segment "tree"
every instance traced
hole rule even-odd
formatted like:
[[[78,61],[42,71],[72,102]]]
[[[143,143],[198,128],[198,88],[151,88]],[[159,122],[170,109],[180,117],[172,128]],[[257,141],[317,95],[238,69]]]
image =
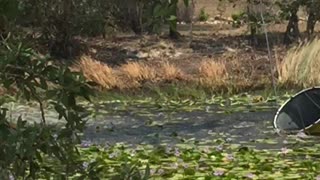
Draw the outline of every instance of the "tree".
[[[320,1],[308,0],[306,0],[306,6],[308,15],[307,26],[306,30],[307,29],[308,36],[310,39],[310,37],[314,32],[315,25],[318,20],[319,20],[320,16],[319,10],[320,8]]]
[[[178,0],[173,0],[170,2],[169,0],[168,12],[169,10],[169,34],[170,38],[174,39],[178,39],[180,35],[178,31],[177,30],[177,14],[178,4]]]

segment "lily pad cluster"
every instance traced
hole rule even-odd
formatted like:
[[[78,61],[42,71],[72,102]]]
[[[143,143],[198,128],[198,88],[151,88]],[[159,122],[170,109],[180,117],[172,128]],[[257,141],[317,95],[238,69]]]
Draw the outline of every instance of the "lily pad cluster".
[[[285,146],[279,149],[269,150],[257,150],[251,147],[244,146],[219,139],[213,140],[216,145],[208,146],[203,146],[200,144],[179,144],[175,146],[171,146],[164,144],[155,146],[147,145],[140,145],[132,146],[120,143],[114,146],[105,146],[90,144],[90,142],[86,142],[82,144],[81,152],[83,155],[83,168],[87,170],[89,175],[93,170],[100,169],[95,176],[104,179],[115,179],[127,176],[138,177],[143,177],[153,179],[280,179],[319,179],[320,175],[319,171],[320,167],[316,160],[319,158],[318,145],[311,145],[313,140],[300,139],[295,137],[286,139]]]

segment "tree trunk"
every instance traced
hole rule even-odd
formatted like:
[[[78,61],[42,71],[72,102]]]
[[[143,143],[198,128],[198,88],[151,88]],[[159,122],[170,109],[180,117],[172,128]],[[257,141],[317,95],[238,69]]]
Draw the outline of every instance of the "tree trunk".
[[[129,19],[130,26],[133,32],[138,35],[141,35],[143,31],[142,24],[143,4],[145,2],[141,2],[140,0],[128,0],[123,2],[126,3],[126,9],[128,13],[127,15],[128,21]]]
[[[189,0],[189,4],[190,5],[186,6],[184,0],[180,0],[178,1],[177,12],[177,18],[178,22],[180,22],[191,23],[192,21],[193,16],[195,9],[195,2],[193,0]]]
[[[316,21],[316,17],[315,13],[311,12],[310,12],[308,16],[307,27],[307,31],[308,37],[309,39],[314,32],[315,25],[317,20]]]
[[[308,38],[310,38],[314,32],[315,25],[319,19],[320,13],[319,14],[320,2],[318,1],[314,1],[316,2],[309,2],[311,3],[307,4],[308,12],[307,29]]]
[[[180,36],[179,32],[177,30],[177,18],[176,19],[171,21],[170,23],[169,36],[172,39],[178,39]],[[173,16],[177,17],[177,16],[178,0],[174,0],[176,1],[172,1],[169,7],[169,8],[173,10],[172,11],[170,15]]]
[[[284,41],[285,44],[289,44],[296,40],[296,39],[300,37],[300,33],[298,25],[299,20],[297,15],[298,9],[294,9],[291,11],[291,15],[287,27],[285,34]]]
[[[172,39],[179,39],[180,35],[180,34],[177,30],[172,28],[171,26],[169,32],[169,37]]]

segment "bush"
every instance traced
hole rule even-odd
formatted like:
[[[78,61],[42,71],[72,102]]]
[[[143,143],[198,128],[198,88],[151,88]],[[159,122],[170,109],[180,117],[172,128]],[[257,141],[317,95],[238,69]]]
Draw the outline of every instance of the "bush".
[[[320,39],[317,38],[309,43],[300,45],[291,49],[287,54],[283,61],[280,63],[278,63],[279,79],[280,83],[286,85],[296,85],[304,87],[314,86],[320,84],[320,79],[319,75],[320,71],[319,69],[320,65],[320,60],[319,56],[320,50]]]
[[[209,14],[205,12],[205,8],[201,8],[198,19],[200,20],[198,21],[207,21],[209,18]]]
[[[71,72],[68,67],[54,65],[50,58],[41,56],[32,49],[28,48],[23,42],[23,37],[10,35],[1,41],[0,50],[0,86],[9,89],[13,87],[17,89],[27,101],[36,101],[42,116],[32,125],[20,117],[15,121],[16,127],[12,128],[5,106],[8,101],[4,99],[0,104],[0,179],[9,179],[9,177],[26,179],[27,178],[36,179],[52,177],[57,178],[66,178],[78,173],[85,174],[79,163],[81,164],[80,155],[77,150],[77,146],[80,142],[79,133],[83,131],[85,123],[84,119],[88,113],[85,108],[78,104],[78,101],[82,99],[90,100],[90,96],[94,94],[89,84],[79,72]],[[50,126],[46,119],[46,114],[44,110],[48,106],[53,107],[58,114],[60,119],[64,120],[64,127],[57,129]]]

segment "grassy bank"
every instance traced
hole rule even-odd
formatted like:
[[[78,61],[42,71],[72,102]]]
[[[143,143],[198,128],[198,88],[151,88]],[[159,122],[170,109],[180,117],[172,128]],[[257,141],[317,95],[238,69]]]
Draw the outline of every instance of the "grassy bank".
[[[112,90],[116,89],[122,91],[132,90],[133,91],[150,89],[150,86],[159,87],[165,87],[169,84],[183,86],[188,86],[197,89],[202,89],[207,92],[224,93],[233,93],[250,90],[257,90],[266,88],[271,85],[271,81],[269,77],[260,75],[253,72],[248,72],[241,67],[237,64],[229,63],[221,61],[209,60],[203,60],[193,67],[188,67],[184,65],[179,65],[167,62],[166,61],[154,63],[142,62],[129,62],[120,66],[111,67],[87,56],[85,56],[73,67],[76,69],[81,70],[88,79],[95,82],[100,86],[102,90]]]
[[[158,61],[154,62],[146,61],[134,61],[124,64],[116,66],[111,66],[101,62],[89,56],[83,56],[71,66],[73,70],[82,71],[87,79],[97,83],[98,94],[96,100],[106,99],[130,99],[134,98],[141,99],[151,97],[152,99],[173,100],[188,99],[200,101],[217,96],[228,98],[234,95],[248,94],[262,96],[266,99],[268,97],[280,97],[284,94],[293,94],[305,88],[319,84],[318,68],[320,60],[318,55],[320,51],[320,39],[315,39],[309,43],[301,44],[289,50],[283,58],[278,58],[274,66],[276,82],[276,93],[273,89],[269,66],[269,62],[265,61],[261,64],[241,59],[238,64],[234,59],[211,58],[211,59],[206,58],[196,63],[191,66],[184,64],[167,61]],[[13,89],[8,90],[1,90],[2,94],[7,94],[11,95],[20,94]],[[264,69],[259,69],[262,65]]]
[[[113,66],[103,63],[89,56],[82,56],[79,61],[72,66],[72,68],[83,72],[86,78],[97,83],[102,92],[108,91],[133,94],[142,93],[164,93],[183,94],[185,93],[189,95],[196,94],[231,94],[272,89],[272,76],[275,78],[276,88],[281,90],[298,89],[314,86],[319,84],[320,79],[318,75],[320,60],[318,55],[320,51],[320,40],[316,39],[308,43],[301,44],[288,50],[284,57],[279,59],[275,53],[275,62],[271,61],[271,67],[273,70],[274,76],[270,72],[270,61],[260,61],[241,59],[235,59],[237,55],[233,55],[232,59],[223,57],[211,58],[205,58],[192,64],[176,63],[168,60],[154,61],[131,61],[121,65]]]
[[[253,90],[234,93],[217,92],[210,90],[197,87],[187,86],[179,84],[166,84],[168,85],[156,86],[152,86],[146,87],[139,89],[133,90],[135,91],[129,90],[125,91],[113,90],[98,92],[96,97],[93,99],[100,100],[104,100],[108,101],[117,100],[122,100],[126,101],[144,99],[149,99],[163,101],[171,101],[184,100],[188,99],[194,101],[203,102],[208,99],[215,97],[227,98],[240,97],[247,97],[247,96],[266,99],[270,98],[274,99],[279,98],[286,96],[293,95],[301,89],[288,89],[283,88],[281,89],[277,89],[276,95],[273,88],[267,88],[259,90]]]

